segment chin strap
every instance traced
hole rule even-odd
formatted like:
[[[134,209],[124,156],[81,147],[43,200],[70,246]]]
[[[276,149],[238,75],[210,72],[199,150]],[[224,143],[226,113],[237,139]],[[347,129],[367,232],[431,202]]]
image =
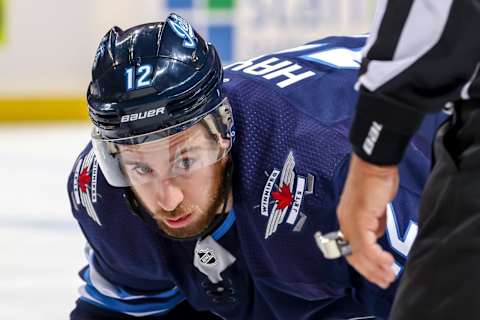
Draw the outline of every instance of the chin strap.
[[[220,215],[218,213],[207,228],[199,234],[191,237],[183,238],[179,238],[168,235],[157,226],[156,223],[147,211],[136,198],[134,192],[129,188],[125,188],[123,195],[123,197],[128,207],[132,213],[137,216],[148,226],[157,233],[164,237],[178,241],[182,241],[201,240],[208,236],[219,226],[220,226],[227,216],[226,210],[229,198],[229,194],[231,189],[233,172],[233,162],[230,157],[228,161],[226,170],[223,178],[225,187],[223,193],[224,199]]]

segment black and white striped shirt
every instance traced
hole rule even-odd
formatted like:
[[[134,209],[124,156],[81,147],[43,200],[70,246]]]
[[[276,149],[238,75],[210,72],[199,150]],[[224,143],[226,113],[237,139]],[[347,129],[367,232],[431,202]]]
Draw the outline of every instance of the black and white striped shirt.
[[[380,165],[395,164],[399,162],[411,137],[418,128],[425,113],[438,111],[455,101],[480,98],[480,79],[478,75],[480,58],[480,0],[378,0],[377,8],[370,37],[363,52],[362,66],[356,88],[360,90],[356,116],[351,129],[350,138],[355,153],[366,161]]]

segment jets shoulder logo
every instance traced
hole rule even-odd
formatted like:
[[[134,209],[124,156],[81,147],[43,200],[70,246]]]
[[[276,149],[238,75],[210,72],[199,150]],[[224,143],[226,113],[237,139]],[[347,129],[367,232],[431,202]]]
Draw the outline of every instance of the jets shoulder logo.
[[[102,225],[98,217],[94,208],[93,203],[96,203],[98,198],[97,191],[97,185],[98,163],[92,150],[83,158],[79,159],[75,168],[75,172],[73,182],[73,197],[72,197],[76,210],[78,210],[78,206],[82,204],[90,218],[100,226]]]
[[[197,39],[191,26],[185,19],[175,14],[171,14],[167,19],[168,23],[172,29],[179,37],[184,39],[183,44],[184,47],[194,49],[196,46]]]
[[[284,221],[287,216],[286,223],[293,226],[293,231],[297,232],[301,230],[307,217],[305,214],[300,211],[304,196],[313,194],[314,182],[314,176],[308,173],[306,177],[295,174],[295,160],[292,152],[290,152],[281,171],[278,169],[273,169],[271,173],[265,172],[268,178],[262,194],[260,209],[261,215],[268,217],[268,220],[265,232],[265,239],[270,237]]]

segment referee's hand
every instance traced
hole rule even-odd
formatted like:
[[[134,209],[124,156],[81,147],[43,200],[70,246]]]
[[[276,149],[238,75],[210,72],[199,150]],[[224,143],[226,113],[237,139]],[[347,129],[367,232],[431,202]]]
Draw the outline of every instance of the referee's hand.
[[[377,243],[377,239],[384,234],[386,223],[386,208],[388,203],[392,201],[396,194],[398,187],[398,171],[396,166],[379,166],[368,163],[353,154],[347,178],[337,211],[341,230],[346,240],[351,244],[352,254],[347,257],[348,262],[361,274],[370,281],[383,288],[387,288],[395,279],[392,267],[394,259],[390,253],[383,250],[381,246]]]

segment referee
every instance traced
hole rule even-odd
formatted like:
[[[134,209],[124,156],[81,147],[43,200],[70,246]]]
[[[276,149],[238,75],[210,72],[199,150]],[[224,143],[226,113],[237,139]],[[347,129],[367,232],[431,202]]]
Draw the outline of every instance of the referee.
[[[349,263],[368,279],[385,289],[395,278],[390,267],[395,259],[377,244],[377,238],[384,232],[386,219],[385,206],[395,197],[398,187],[397,165],[401,160],[408,143],[427,113],[449,108],[453,114],[439,129],[434,144],[434,164],[423,194],[419,223],[419,232],[410,254],[391,314],[391,319],[480,319],[480,184],[480,0],[379,0],[371,35],[365,49],[357,87],[360,92],[356,116],[351,128],[350,139],[354,151],[347,180],[337,212],[341,230],[351,246],[352,254],[347,257]]]

